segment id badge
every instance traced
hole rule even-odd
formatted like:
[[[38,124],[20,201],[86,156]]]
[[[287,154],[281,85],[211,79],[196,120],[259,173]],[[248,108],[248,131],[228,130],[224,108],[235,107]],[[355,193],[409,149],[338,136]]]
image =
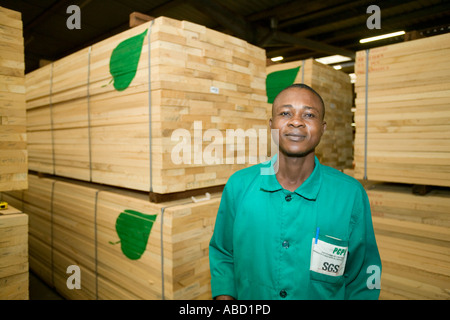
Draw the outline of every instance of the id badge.
[[[317,239],[317,243],[314,237],[312,241],[311,257],[310,270],[319,273],[331,276],[339,276],[343,275],[345,267],[347,256],[348,251],[348,247],[339,246]]]

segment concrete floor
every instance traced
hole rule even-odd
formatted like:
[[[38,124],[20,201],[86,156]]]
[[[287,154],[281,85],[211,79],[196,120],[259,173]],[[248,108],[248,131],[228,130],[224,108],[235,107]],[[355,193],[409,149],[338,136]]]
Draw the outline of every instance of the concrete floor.
[[[58,294],[55,290],[50,287],[33,273],[30,270],[29,277],[29,300],[66,300],[62,296]]]

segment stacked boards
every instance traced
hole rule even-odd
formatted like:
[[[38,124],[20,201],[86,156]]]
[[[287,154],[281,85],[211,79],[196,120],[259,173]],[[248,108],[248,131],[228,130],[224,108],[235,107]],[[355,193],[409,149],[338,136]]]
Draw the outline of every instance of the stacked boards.
[[[0,147],[1,151],[0,156],[0,191],[25,189],[27,186],[27,175],[28,171],[27,162],[26,110],[25,103],[24,46],[21,13],[1,7],[0,8]]]
[[[325,117],[327,124],[327,128],[323,136],[319,145],[316,149],[316,153],[321,163],[341,170],[353,167],[353,141],[352,116],[353,92],[351,83],[348,75],[331,67],[318,62],[313,59],[272,65],[267,67],[267,79],[266,83],[267,93],[269,103],[272,103],[276,95],[284,88],[294,83],[303,83],[310,86],[319,93],[324,101],[326,110]]]
[[[359,179],[365,178],[370,180],[450,187],[450,34],[445,34],[357,52],[355,69],[356,75],[356,107],[355,120],[356,126],[355,149],[355,177]]]
[[[220,200],[220,193],[211,195],[209,200],[197,201],[186,199],[157,204],[149,202],[147,193],[114,188],[63,178],[47,178],[29,174],[29,190],[8,192],[3,195],[4,200],[28,212],[29,220],[30,267],[38,276],[68,299],[90,299],[113,300],[138,299],[211,299],[208,248]],[[74,269],[79,268],[78,281]],[[78,282],[80,289],[75,289]]]
[[[374,228],[382,262],[381,290],[380,299],[435,300],[450,300],[450,191],[446,188],[438,188],[423,196],[412,194],[412,186],[406,184],[378,183],[368,182],[366,187],[372,210]]]
[[[28,188],[27,144],[26,125],[24,42],[21,13],[0,6],[0,151],[0,191],[22,190]],[[28,247],[28,216],[10,205],[5,209],[0,209],[0,300],[28,300],[29,296]]]
[[[355,116],[356,131],[355,140],[355,178],[365,180],[373,214],[374,226],[383,266],[380,298],[385,299],[450,299],[450,253],[449,249],[450,231],[450,174],[450,34],[440,35],[357,52],[355,70],[356,111]],[[424,185],[435,186],[426,196],[413,194],[414,185]],[[376,184],[370,181],[383,181]]]
[[[268,109],[265,90],[265,51],[244,41],[190,22],[160,17],[86,48],[26,75],[29,154],[29,168],[34,171],[161,194],[190,190],[225,184],[231,173],[252,163],[247,156],[245,163],[239,163],[237,151],[243,149],[242,140],[234,139],[231,147],[225,146],[228,130],[252,130],[258,134],[260,129],[265,131],[260,152],[264,157],[267,153]]]
[[[0,210],[0,300],[28,300],[29,296],[28,245],[28,216],[10,205],[7,209]]]

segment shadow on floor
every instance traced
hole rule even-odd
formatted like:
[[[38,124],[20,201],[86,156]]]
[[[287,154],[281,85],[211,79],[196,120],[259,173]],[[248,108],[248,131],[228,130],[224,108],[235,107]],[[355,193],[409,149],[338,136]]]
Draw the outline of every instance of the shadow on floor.
[[[29,271],[29,300],[66,300],[52,288],[50,287],[37,276],[33,272]]]

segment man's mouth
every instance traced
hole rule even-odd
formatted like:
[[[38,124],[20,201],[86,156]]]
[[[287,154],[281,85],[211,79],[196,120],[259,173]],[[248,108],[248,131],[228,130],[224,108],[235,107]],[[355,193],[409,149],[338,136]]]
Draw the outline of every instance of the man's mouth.
[[[307,136],[302,134],[296,133],[288,133],[284,135],[288,138],[286,139],[288,139],[292,141],[301,141],[305,139],[306,137]]]

